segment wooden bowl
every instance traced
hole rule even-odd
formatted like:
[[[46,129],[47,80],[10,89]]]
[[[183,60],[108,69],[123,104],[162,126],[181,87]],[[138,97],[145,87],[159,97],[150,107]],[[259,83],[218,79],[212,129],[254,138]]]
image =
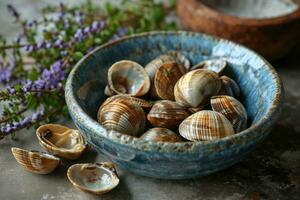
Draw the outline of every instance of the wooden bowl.
[[[282,57],[300,42],[300,0],[249,0],[245,1],[227,0],[177,0],[177,13],[181,20],[182,25],[185,29],[195,31],[202,32],[231,40],[246,45],[269,59],[274,60]]]

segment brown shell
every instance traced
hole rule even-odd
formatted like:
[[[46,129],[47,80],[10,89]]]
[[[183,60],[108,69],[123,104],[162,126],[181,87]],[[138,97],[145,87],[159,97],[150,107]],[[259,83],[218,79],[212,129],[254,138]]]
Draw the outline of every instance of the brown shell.
[[[107,104],[102,107],[100,112],[98,114],[98,122],[102,125],[108,129],[114,130],[125,134],[133,136],[137,136],[143,132],[144,132],[145,127],[146,123],[146,116],[141,106],[124,101],[120,102],[116,102],[114,101],[112,102]]]
[[[137,63],[129,60],[122,60],[120,61],[115,63],[109,68],[108,73],[108,86],[105,90],[105,94],[129,94],[133,96],[142,96],[146,94],[149,90],[150,88],[150,81],[149,77],[147,73],[143,67]]]
[[[205,110],[206,111],[200,111],[192,115],[186,119],[181,123],[179,127],[179,131],[180,135],[188,140],[193,141],[206,141],[219,139],[224,137],[229,136],[234,134],[234,130],[232,125],[228,119],[225,116],[218,112]]]
[[[240,95],[240,89],[237,83],[232,79],[226,76],[221,76],[220,78],[222,82],[222,87],[219,93],[219,95],[226,95],[238,98]]]
[[[105,162],[103,163],[89,163],[75,164],[70,167],[67,172],[67,177],[74,187],[82,191],[97,195],[100,195],[108,192],[115,188],[119,183],[120,181],[117,174],[115,167],[112,163]]]
[[[151,103],[148,101],[143,99],[130,96],[130,95],[121,94],[119,95],[115,95],[108,98],[102,103],[98,110],[98,112],[97,117],[101,112],[102,107],[112,102],[127,102],[131,104],[136,104],[140,106],[144,109],[148,109],[152,107],[152,103]]]
[[[57,155],[64,158],[73,160],[79,158],[86,148],[86,141],[82,134],[77,130],[56,124],[46,124],[41,126],[36,130],[36,134],[40,144],[43,147],[49,152],[55,155]]]
[[[190,114],[186,109],[175,102],[167,100],[160,100],[162,101],[158,101],[155,103],[147,116],[147,118],[151,124],[155,127],[159,127],[173,129],[177,127],[182,121],[190,115]]]
[[[232,124],[235,130],[235,132],[239,132],[245,130],[247,127],[247,114],[246,110],[242,104],[236,99],[234,97],[222,95],[223,96],[215,96],[211,98],[211,105],[213,110],[217,112],[222,113]]]
[[[38,174],[48,174],[52,172],[59,165],[60,161],[61,160],[57,157],[47,153],[35,151],[29,151],[22,149],[14,147],[12,148],[11,149],[12,153],[18,163],[25,169],[30,172]]]
[[[215,72],[219,75],[221,75],[224,71],[227,65],[227,62],[225,60],[221,59],[213,59],[211,60],[207,60],[203,61],[196,65],[191,68],[192,70],[199,69],[205,69],[210,70]]]
[[[162,142],[179,142],[183,141],[183,138],[182,138],[176,133],[168,129],[164,128],[151,128],[140,137],[141,140],[149,141]]]
[[[188,108],[196,108],[204,106],[208,104],[211,97],[218,94],[221,88],[221,81],[216,73],[212,71],[203,69],[198,69],[189,72],[181,77],[177,82],[174,88],[174,93],[176,102],[181,105]]]
[[[166,62],[160,66],[156,72],[151,90],[151,94],[152,96],[160,99],[169,100],[174,100],[174,87],[176,83],[181,77],[182,75],[186,73],[186,69],[182,66],[179,64],[175,62]]]

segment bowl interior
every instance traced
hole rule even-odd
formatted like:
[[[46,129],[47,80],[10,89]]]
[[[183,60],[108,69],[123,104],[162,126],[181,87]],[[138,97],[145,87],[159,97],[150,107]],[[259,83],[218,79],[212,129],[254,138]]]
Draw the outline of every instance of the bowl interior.
[[[96,115],[99,105],[107,98],[104,94],[104,89],[107,83],[107,71],[112,64],[118,61],[125,59],[133,60],[144,66],[150,61],[158,56],[170,51],[180,51],[191,60],[192,64],[196,64],[206,59],[221,58],[225,58],[229,64],[224,73],[234,79],[240,86],[242,95],[241,100],[248,112],[249,124],[253,124],[264,118],[271,108],[278,92],[278,83],[275,77],[276,75],[266,62],[254,53],[247,49],[230,42],[212,38],[212,37],[200,34],[183,32],[177,33],[178,32],[158,33],[146,34],[122,40],[102,47],[94,51],[79,63],[71,76],[72,92],[79,106],[92,118],[96,121]]]
[[[278,17],[290,14],[297,10],[300,6],[292,0],[247,0],[243,1],[231,0],[202,0],[202,3],[220,12],[234,16],[238,16],[239,17],[256,19],[271,18]]]

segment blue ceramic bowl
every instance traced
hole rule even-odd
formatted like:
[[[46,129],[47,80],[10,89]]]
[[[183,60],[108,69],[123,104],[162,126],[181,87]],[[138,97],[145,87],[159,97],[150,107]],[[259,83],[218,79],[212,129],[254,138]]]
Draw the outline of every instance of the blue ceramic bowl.
[[[87,55],[76,65],[70,74],[66,86],[66,101],[71,115],[75,124],[84,134],[89,142],[94,148],[108,156],[111,161],[124,168],[141,175],[165,179],[185,179],[203,176],[226,168],[236,163],[266,138],[279,115],[283,99],[283,90],[281,82],[277,74],[271,65],[261,57],[247,48],[231,42],[202,34],[187,32],[151,32],[127,37],[111,43],[103,45]],[[180,51],[185,55],[195,64],[205,59],[218,58],[224,58],[230,63],[225,72],[236,81],[242,90],[242,101],[248,113],[249,121],[249,128],[232,136],[209,142],[189,142],[181,143],[145,142],[133,137],[113,131],[108,131],[97,122],[96,115],[99,104],[106,98],[103,92],[106,84],[108,68],[115,62],[124,59],[132,60],[144,65],[156,57],[171,50]]]

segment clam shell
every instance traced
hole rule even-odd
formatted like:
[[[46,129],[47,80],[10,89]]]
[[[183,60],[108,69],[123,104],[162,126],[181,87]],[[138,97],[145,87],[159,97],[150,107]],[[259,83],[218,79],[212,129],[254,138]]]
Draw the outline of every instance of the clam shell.
[[[182,121],[190,115],[190,114],[186,109],[175,102],[167,100],[160,100],[162,101],[157,101],[153,106],[147,116],[147,118],[151,124],[155,127],[169,128],[172,129],[176,128]]]
[[[219,93],[219,95],[226,95],[238,98],[240,95],[240,89],[237,83],[232,79],[226,76],[221,76],[220,78],[222,82],[222,87]]]
[[[98,110],[98,115],[99,115],[103,107],[104,106],[112,102],[127,102],[131,104],[136,104],[140,106],[144,109],[148,109],[152,107],[152,103],[150,103],[150,102],[140,98],[133,97],[129,95],[119,94],[121,95],[115,95],[108,98],[102,103]]]
[[[219,75],[221,75],[224,71],[227,65],[227,62],[225,60],[221,59],[213,59],[211,60],[207,60],[203,61],[196,65],[191,68],[191,70],[200,69],[205,69],[210,70],[215,72]]]
[[[185,75],[185,68],[181,67],[178,63],[174,62],[166,62],[160,66],[156,72],[153,82],[151,90],[151,94],[152,96],[160,99],[169,100],[174,100],[174,87],[177,81],[181,78],[184,73]]]
[[[115,188],[119,183],[119,179],[113,164],[109,163],[86,163],[82,164],[75,164],[70,167],[69,168],[67,172],[67,177],[74,187],[82,191],[98,195],[100,195],[108,192]]]
[[[124,101],[122,102],[117,102],[113,101],[113,102],[107,104],[102,107],[100,112],[98,114],[98,122],[102,125],[108,129],[113,130],[129,135],[133,136],[137,136],[143,132],[145,128],[146,124],[146,116],[141,106]]]
[[[247,114],[246,110],[242,104],[236,99],[234,97],[222,95],[223,96],[215,96],[211,98],[211,105],[213,110],[217,112],[222,113],[232,124],[236,133],[246,129],[247,127]]]
[[[208,70],[202,69],[198,69],[189,72],[181,77],[177,82],[174,89],[174,94],[176,102],[181,105],[188,108],[196,108],[204,106],[208,104],[211,96],[217,95],[221,87],[221,82],[218,76],[215,72]]]
[[[162,142],[180,142],[184,140],[176,133],[168,129],[164,128],[151,128],[140,137],[141,140],[149,141]]]
[[[185,67],[185,68],[188,72],[189,68],[190,70],[191,64],[188,58],[180,52],[178,51],[170,51],[166,54],[170,56],[174,59],[174,61],[180,64]]]
[[[57,157],[47,153],[43,152],[33,151],[29,151],[22,149],[14,147],[11,150],[13,155],[18,163],[25,169],[30,172],[38,174],[48,174],[52,172],[59,164],[61,160]]]
[[[49,152],[53,154],[68,159],[72,159],[70,160],[76,159],[81,156],[82,152],[83,153],[86,148],[86,141],[82,134],[77,130],[56,124],[47,124],[39,127],[36,132],[37,137],[41,146],[43,147]]]
[[[150,88],[150,80],[148,75],[144,68],[139,64],[135,62],[128,60],[123,60],[113,64],[108,71],[108,88],[105,89],[105,93],[108,94],[129,94],[133,96],[142,96],[146,94],[149,90]]]
[[[220,113],[214,111],[210,111],[204,110],[206,111],[200,111],[192,115],[186,119],[181,123],[179,127],[179,131],[180,135],[188,140],[195,141],[206,141],[219,139],[224,137],[229,136],[234,134],[234,130],[232,125],[228,119],[223,115]]]

